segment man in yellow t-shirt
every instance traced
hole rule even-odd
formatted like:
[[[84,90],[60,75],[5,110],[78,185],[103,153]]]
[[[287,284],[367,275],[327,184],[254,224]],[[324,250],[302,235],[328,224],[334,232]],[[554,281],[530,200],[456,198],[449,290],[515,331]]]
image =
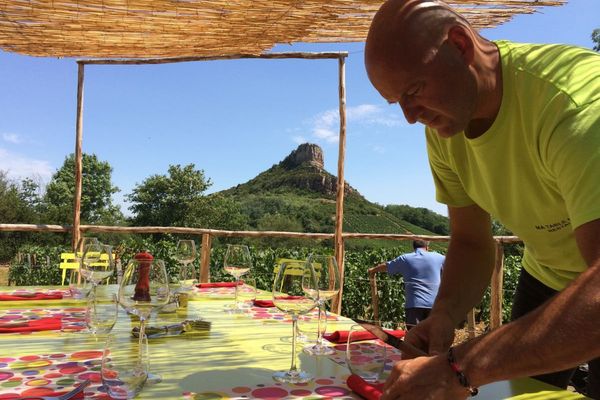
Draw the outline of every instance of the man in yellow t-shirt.
[[[504,41],[492,42],[480,36],[463,17],[438,0],[387,0],[373,19],[365,49],[365,62],[370,81],[389,103],[398,103],[409,123],[421,122],[426,125],[427,147],[438,199],[449,206],[451,237],[439,293],[429,318],[408,333],[406,340],[428,352],[431,356],[398,362],[387,380],[382,399],[403,398],[465,398],[476,393],[478,385],[530,375],[565,388],[572,370],[556,373],[590,360],[589,395],[600,400],[600,305],[600,54],[571,46],[520,44]],[[525,241],[523,268],[514,302],[512,322],[460,346],[451,347],[455,327],[479,300],[488,284],[495,261],[490,214]]]

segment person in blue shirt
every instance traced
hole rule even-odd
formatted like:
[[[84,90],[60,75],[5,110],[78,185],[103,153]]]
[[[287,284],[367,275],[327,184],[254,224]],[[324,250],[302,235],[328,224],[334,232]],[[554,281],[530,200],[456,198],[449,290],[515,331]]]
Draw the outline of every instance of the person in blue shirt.
[[[376,265],[368,270],[369,276],[371,279],[375,273],[386,271],[390,275],[402,274],[404,280],[405,298],[405,322],[408,330],[410,329],[429,315],[435,299],[437,295],[440,283],[442,268],[445,257],[437,252],[429,251],[427,242],[423,240],[414,240],[413,243],[414,252],[401,255],[393,260]]]

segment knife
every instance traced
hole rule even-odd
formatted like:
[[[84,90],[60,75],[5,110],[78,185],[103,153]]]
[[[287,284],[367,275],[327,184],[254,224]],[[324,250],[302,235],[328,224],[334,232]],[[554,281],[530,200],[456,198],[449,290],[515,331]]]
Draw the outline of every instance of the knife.
[[[7,328],[27,327],[29,326],[29,321],[20,321],[16,320],[18,321],[6,322],[0,322],[0,328],[4,329]]]
[[[403,353],[410,357],[414,358],[424,356],[428,356],[428,354],[414,346],[406,342],[405,341],[385,332],[382,328],[377,325],[367,321],[359,319],[352,319],[356,322],[379,339],[388,344],[398,349]]]

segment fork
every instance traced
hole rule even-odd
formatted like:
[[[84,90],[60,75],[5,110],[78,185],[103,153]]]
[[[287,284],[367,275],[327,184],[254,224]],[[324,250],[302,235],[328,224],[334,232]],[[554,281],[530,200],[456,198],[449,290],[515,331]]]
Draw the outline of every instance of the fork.
[[[74,397],[86,388],[92,382],[88,379],[83,381],[75,388],[69,392],[58,396],[33,396],[20,398],[20,400],[66,400],[70,399]]]

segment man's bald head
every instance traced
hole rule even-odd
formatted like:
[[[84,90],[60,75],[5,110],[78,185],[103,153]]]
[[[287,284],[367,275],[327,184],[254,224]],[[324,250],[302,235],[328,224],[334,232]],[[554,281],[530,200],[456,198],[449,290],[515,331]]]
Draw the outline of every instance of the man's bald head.
[[[366,42],[365,53],[365,60],[367,71],[371,78],[370,69],[375,63],[381,67],[396,68],[401,65],[400,60],[410,64],[424,62],[433,57],[431,53],[443,40],[448,30],[452,25],[459,24],[468,27],[469,23],[462,17],[451,9],[444,2],[432,0],[388,0],[380,8],[373,19]]]

